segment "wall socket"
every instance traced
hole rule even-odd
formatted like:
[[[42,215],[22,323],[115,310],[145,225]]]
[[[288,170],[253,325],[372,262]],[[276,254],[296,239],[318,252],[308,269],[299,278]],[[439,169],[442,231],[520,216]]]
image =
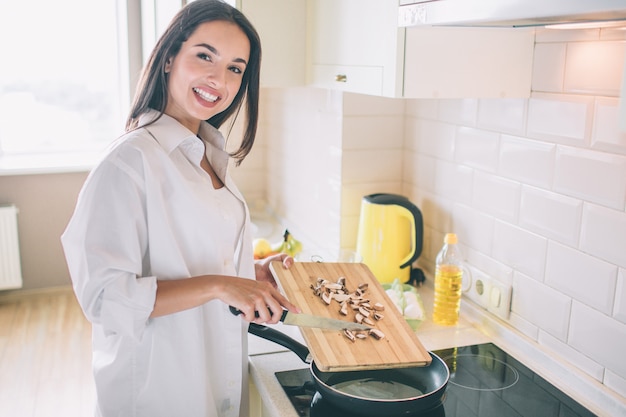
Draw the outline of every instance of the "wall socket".
[[[472,280],[471,287],[462,294],[491,313],[505,320],[509,318],[511,306],[511,298],[512,288],[510,284],[505,284],[472,268]]]

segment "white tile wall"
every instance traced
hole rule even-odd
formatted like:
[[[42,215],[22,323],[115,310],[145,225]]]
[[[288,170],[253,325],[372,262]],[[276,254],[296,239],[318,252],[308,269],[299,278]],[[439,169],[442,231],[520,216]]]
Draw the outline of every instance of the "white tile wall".
[[[621,41],[605,42],[573,42],[567,44],[567,50],[563,88],[565,92],[612,96],[619,96],[622,74],[622,67],[625,57],[625,44]],[[599,61],[603,65],[598,65]]]
[[[515,289],[515,295],[512,305],[512,311],[559,340],[563,341],[567,341],[567,336],[571,306],[571,298],[563,294],[557,290],[522,274],[516,274],[513,281]]]
[[[531,231],[571,246],[577,246],[580,233],[580,226],[582,215],[582,201],[542,189],[525,185],[522,189],[519,223],[520,226]]]
[[[498,164],[499,133],[461,126],[457,129],[455,145],[455,162],[461,165],[465,165],[489,172],[496,172]]]
[[[514,134],[523,134],[525,129],[526,105],[526,100],[514,98],[508,99],[487,99],[479,101],[478,118],[478,127],[485,129]]]
[[[587,149],[562,146],[557,146],[554,185],[555,191],[585,200],[617,209],[623,209],[626,196],[626,156],[609,154],[602,152],[595,152]],[[590,171],[594,175],[589,175]]]
[[[626,398],[626,256],[626,133],[619,130],[619,93],[625,55],[626,31],[594,30],[538,31],[533,70],[533,93],[529,99],[397,100],[308,89],[273,90],[264,97],[263,141],[266,155],[268,201],[285,218],[298,224],[314,242],[328,246],[354,247],[361,196],[374,192],[403,193],[419,206],[424,218],[425,234],[420,266],[431,271],[445,232],[456,231],[471,267],[513,286],[513,308],[508,324]]]
[[[618,275],[616,290],[615,307],[614,306],[613,316],[618,320],[626,324],[626,269],[620,268]]]
[[[594,110],[595,108],[592,136],[592,147],[596,149],[621,154],[626,154],[626,131],[620,131],[618,122],[619,107],[619,99],[615,98],[597,97],[595,101]]]
[[[579,146],[585,145],[590,131],[592,97],[559,95],[535,93],[529,101],[527,133],[529,137],[540,139]]]
[[[607,315],[612,314],[616,284],[617,267],[606,262],[567,246],[550,241],[548,247],[545,277],[545,283],[567,295],[598,310]]]
[[[626,341],[623,324],[609,318],[596,310],[581,303],[574,301],[572,307],[570,331],[568,339],[568,344],[577,350],[586,355],[621,377],[626,376],[626,363],[623,359],[623,352],[626,352]]]
[[[581,234],[580,249],[594,256],[625,268],[626,266],[626,214],[623,210],[614,210],[599,206],[590,204],[584,204]]]
[[[505,177],[525,182],[527,184],[549,189],[553,181],[556,145],[539,141],[536,141],[521,137],[502,135],[500,144],[499,167],[499,174]]]
[[[521,187],[520,183],[499,176],[478,172],[474,172],[473,193],[472,200],[473,206],[482,212],[493,215],[495,217],[510,222],[516,222],[519,214]]]
[[[547,249],[547,239],[541,236],[506,222],[496,221],[494,231],[491,256],[495,259],[530,277],[540,281],[543,280],[545,268]]]

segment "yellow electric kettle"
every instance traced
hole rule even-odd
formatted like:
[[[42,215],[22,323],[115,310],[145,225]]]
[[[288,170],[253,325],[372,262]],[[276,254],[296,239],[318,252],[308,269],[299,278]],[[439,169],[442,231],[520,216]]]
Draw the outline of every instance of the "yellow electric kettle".
[[[423,220],[420,210],[403,195],[377,193],[365,196],[362,198],[356,251],[360,254],[366,264],[380,283],[392,283],[396,277],[403,283],[409,282],[411,275],[411,264],[421,255],[423,238]]]

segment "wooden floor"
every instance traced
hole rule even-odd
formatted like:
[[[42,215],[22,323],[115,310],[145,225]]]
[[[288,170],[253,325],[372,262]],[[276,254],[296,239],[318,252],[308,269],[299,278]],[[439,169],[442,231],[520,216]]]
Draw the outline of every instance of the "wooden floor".
[[[94,415],[94,387],[91,371],[91,327],[84,317],[70,288],[64,288],[44,292],[0,294],[0,417],[33,417],[88,417]]]

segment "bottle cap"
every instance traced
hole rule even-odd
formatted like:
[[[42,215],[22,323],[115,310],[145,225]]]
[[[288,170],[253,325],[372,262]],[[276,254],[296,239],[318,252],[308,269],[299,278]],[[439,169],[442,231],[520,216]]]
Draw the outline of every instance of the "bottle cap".
[[[456,244],[458,241],[457,235],[454,233],[448,233],[445,235],[444,242],[446,244]]]

